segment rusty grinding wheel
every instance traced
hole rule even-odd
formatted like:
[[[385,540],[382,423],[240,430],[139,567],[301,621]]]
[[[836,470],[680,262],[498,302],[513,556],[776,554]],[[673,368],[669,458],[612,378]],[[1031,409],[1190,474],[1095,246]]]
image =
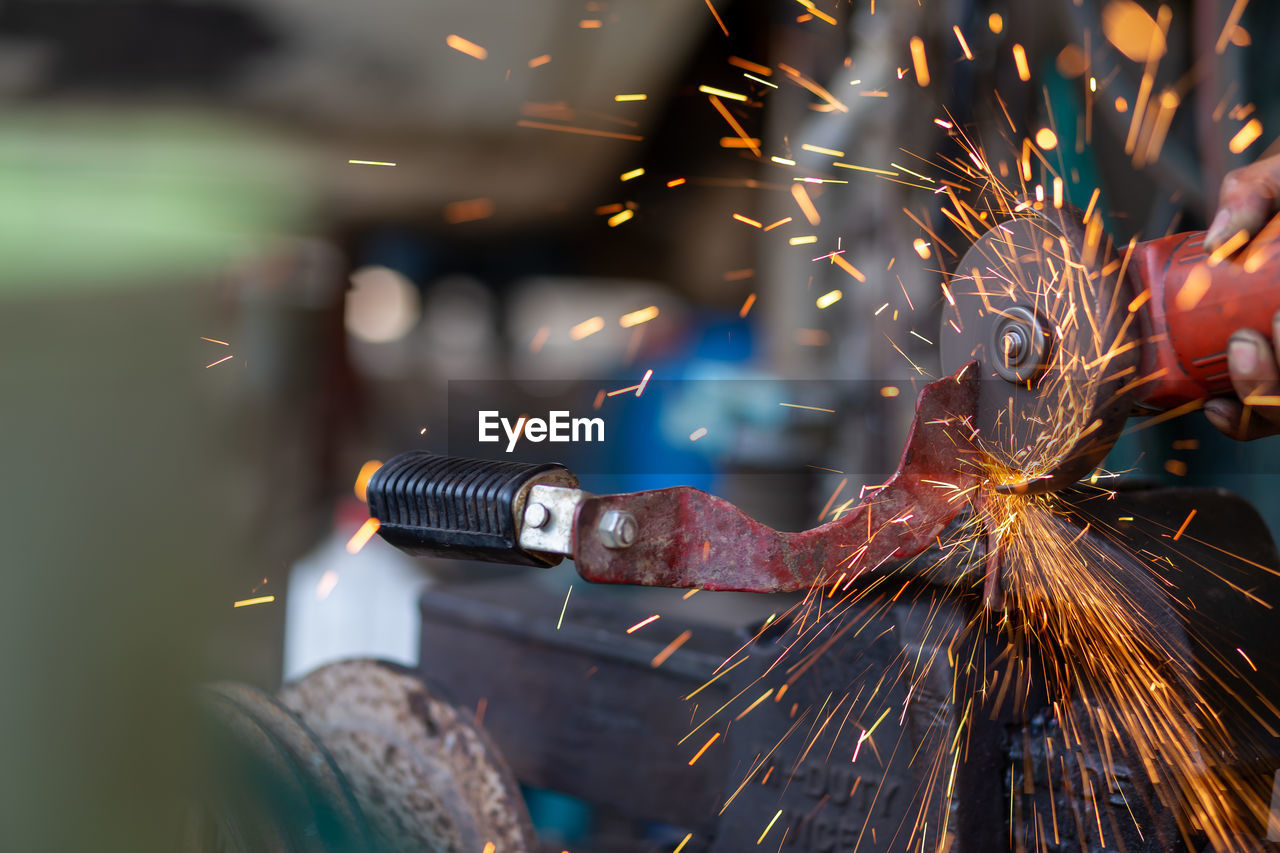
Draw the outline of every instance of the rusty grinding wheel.
[[[1105,457],[1131,411],[1135,395],[1132,386],[1141,353],[1121,262],[1096,219],[1086,227],[1078,210],[1067,208],[1031,213],[995,226],[974,243],[949,278],[952,304],[944,304],[941,325],[942,375],[947,375],[972,360],[979,363],[978,442],[1006,470],[1000,490],[1037,493],[1054,490],[1088,475]]]
[[[490,842],[505,853],[532,853],[538,846],[515,780],[488,737],[463,713],[432,692],[412,670],[376,660],[354,660],[326,666],[283,688],[278,699],[246,685],[223,683],[202,689],[199,704],[210,772],[187,814],[178,850],[194,853],[478,853]]]
[[[274,698],[254,688],[239,684],[223,683],[202,688],[198,704],[210,771],[187,816],[178,850],[195,853],[374,853],[373,837],[346,777],[314,734]]]
[[[477,853],[491,842],[503,853],[531,853],[537,849],[535,835],[516,782],[489,738],[472,723],[468,715],[433,693],[412,670],[386,662],[363,659],[330,664],[281,689],[280,699],[322,742],[343,773],[377,841],[377,851],[449,853]]]

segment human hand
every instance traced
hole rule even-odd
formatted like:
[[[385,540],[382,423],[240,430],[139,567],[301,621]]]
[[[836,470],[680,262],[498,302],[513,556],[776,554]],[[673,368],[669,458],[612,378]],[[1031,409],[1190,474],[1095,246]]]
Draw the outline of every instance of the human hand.
[[[1205,248],[1212,252],[1240,231],[1244,231],[1250,237],[1255,236],[1277,210],[1280,197],[1280,153],[1257,161],[1249,166],[1234,170],[1227,174],[1221,187],[1218,208],[1204,240]]]
[[[1271,341],[1253,329],[1240,329],[1233,333],[1228,343],[1228,365],[1233,387],[1239,399],[1219,398],[1205,403],[1205,415],[1215,427],[1231,438],[1250,440],[1280,433],[1280,406],[1268,405],[1280,396],[1280,364],[1276,361],[1280,348],[1280,313],[1273,318]],[[1252,239],[1277,211],[1280,200],[1280,155],[1274,155],[1229,173],[1223,182],[1217,211],[1204,240],[1205,249],[1213,251],[1243,230]],[[1249,405],[1248,414],[1242,401],[1259,400]],[[1271,398],[1264,402],[1258,398]]]
[[[1207,419],[1218,429],[1229,437],[1241,440],[1251,440],[1280,433],[1280,407],[1274,404],[1280,401],[1280,367],[1276,353],[1280,352],[1280,312],[1273,317],[1271,342],[1253,329],[1241,329],[1232,334],[1228,343],[1228,364],[1233,387],[1239,399],[1221,398],[1209,400],[1204,408]],[[1244,402],[1250,403],[1247,419]]]

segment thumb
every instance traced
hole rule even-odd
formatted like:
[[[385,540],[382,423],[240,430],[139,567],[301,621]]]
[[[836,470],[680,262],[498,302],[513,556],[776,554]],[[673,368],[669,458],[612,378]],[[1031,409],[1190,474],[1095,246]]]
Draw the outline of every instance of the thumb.
[[[1205,249],[1215,250],[1231,237],[1242,230],[1252,237],[1261,228],[1274,210],[1280,191],[1280,156],[1263,159],[1249,166],[1230,172],[1223,181],[1218,208],[1204,240]]]

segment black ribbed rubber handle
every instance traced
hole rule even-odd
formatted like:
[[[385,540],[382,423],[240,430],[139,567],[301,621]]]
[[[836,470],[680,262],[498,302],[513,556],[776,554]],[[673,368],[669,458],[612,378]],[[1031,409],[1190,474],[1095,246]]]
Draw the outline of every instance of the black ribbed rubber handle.
[[[380,520],[379,535],[397,548],[415,554],[539,566],[555,565],[560,556],[524,551],[518,546],[519,518],[528,489],[536,482],[576,487],[576,478],[564,467],[553,463],[531,464],[440,456],[418,450],[398,455],[379,468],[367,485],[367,499],[371,516]]]

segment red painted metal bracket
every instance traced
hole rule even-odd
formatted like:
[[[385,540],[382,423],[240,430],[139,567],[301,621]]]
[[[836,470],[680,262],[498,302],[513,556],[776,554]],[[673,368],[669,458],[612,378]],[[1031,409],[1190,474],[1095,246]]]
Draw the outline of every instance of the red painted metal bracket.
[[[905,559],[923,552],[958,514],[969,506],[983,479],[972,424],[978,398],[976,365],[968,364],[954,375],[926,385],[918,397],[915,416],[898,469],[889,481],[837,520],[800,532],[780,532],[757,522],[726,501],[696,489],[684,487],[588,498],[580,506],[575,524],[574,558],[579,575],[592,582],[762,592],[796,591],[830,583],[842,574],[851,579],[891,560]],[[639,535],[631,548],[610,549],[594,534],[601,515],[610,509],[630,512],[639,524]]]

